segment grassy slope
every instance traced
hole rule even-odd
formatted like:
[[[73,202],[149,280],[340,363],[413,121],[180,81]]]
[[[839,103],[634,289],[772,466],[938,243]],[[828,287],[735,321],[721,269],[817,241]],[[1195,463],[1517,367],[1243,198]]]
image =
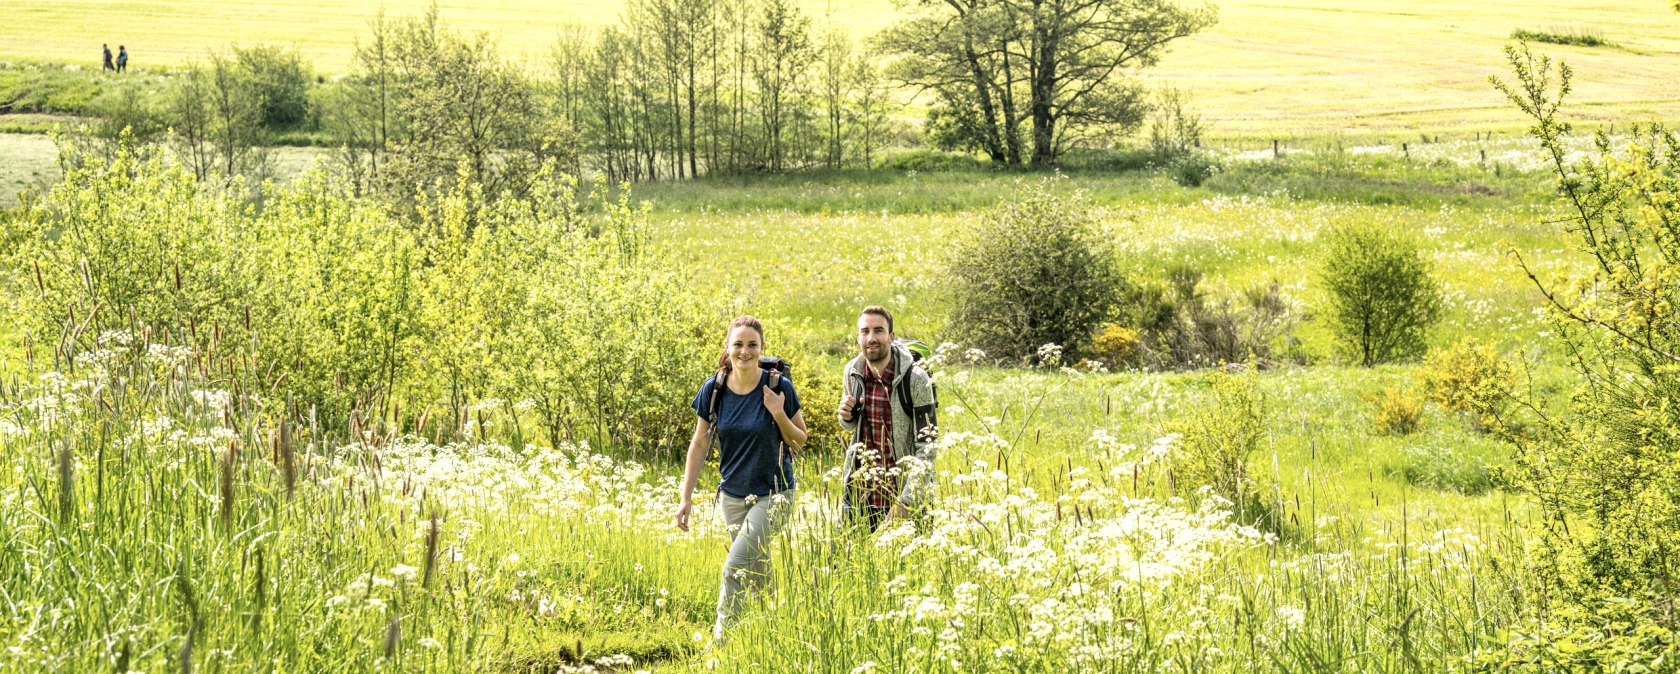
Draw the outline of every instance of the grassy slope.
[[[1056,181],[1056,190],[1085,190],[1102,209],[1099,220],[1118,243],[1137,278],[1156,278],[1172,263],[1190,263],[1206,271],[1211,290],[1228,291],[1274,280],[1307,307],[1322,305],[1316,279],[1315,239],[1320,230],[1343,223],[1371,220],[1421,239],[1448,291],[1451,316],[1440,340],[1528,323],[1531,298],[1526,279],[1505,260],[1502,242],[1509,241],[1530,253],[1560,249],[1555,234],[1538,224],[1536,203],[1544,203],[1545,181],[1530,174],[1412,164],[1399,161],[1301,157],[1283,162],[1236,163],[1201,189],[1185,189],[1151,173],[1076,173]],[[668,241],[697,273],[696,286],[724,292],[744,310],[781,320],[843,326],[855,307],[878,302],[898,307],[907,334],[937,335],[943,326],[939,262],[949,241],[970,229],[980,211],[1033,177],[978,173],[925,173],[902,175],[882,172],[788,177],[755,183],[750,189],[729,180],[638,187],[636,195],[653,203]],[[1311,319],[1301,329],[1309,354],[1322,359],[1330,355],[1329,334]],[[845,343],[841,330],[812,346],[833,351]]]
[[[1404,473],[1442,471],[1504,460],[1505,449],[1462,428],[1459,419],[1432,409],[1425,433],[1400,439],[1372,434],[1369,399],[1389,386],[1404,389],[1417,385],[1417,365],[1368,370],[1334,366],[1331,333],[1312,307],[1324,307],[1315,241],[1322,229],[1369,220],[1418,238],[1447,290],[1447,319],[1433,341],[1441,347],[1469,335],[1517,352],[1537,353],[1536,295],[1505,252],[1507,242],[1550,269],[1568,259],[1560,232],[1543,224],[1548,184],[1542,175],[1344,156],[1300,157],[1284,161],[1237,164],[1199,189],[1180,188],[1158,174],[1081,172],[1057,180],[1055,190],[1087,192],[1101,209],[1099,220],[1120,244],[1136,278],[1153,279],[1174,262],[1192,263],[1208,272],[1207,284],[1216,294],[1276,279],[1307,313],[1296,334],[1317,367],[1266,374],[1261,380],[1272,410],[1270,445],[1254,468],[1276,481],[1288,499],[1371,523],[1408,516],[1446,526],[1498,519],[1508,499],[1499,493],[1474,497],[1411,487]],[[981,210],[1034,177],[982,173],[873,173],[783,177],[746,184],[723,180],[637,188],[654,206],[662,237],[696,273],[695,286],[731,299],[740,313],[752,313],[835,359],[850,354],[848,321],[858,306],[879,302],[894,307],[902,333],[939,342],[944,325],[940,261],[948,242],[972,228]],[[1016,427],[1026,406],[1044,400],[1021,445],[1050,478],[1066,459],[1090,461],[1086,437],[1103,427],[1125,442],[1144,443],[1163,432],[1163,422],[1184,415],[1202,385],[1200,375],[1120,373],[1094,376],[1062,387],[1058,376],[998,371],[977,373],[964,405],[974,413],[1005,417],[1005,427]],[[977,417],[967,412],[946,419],[953,429],[978,430]],[[1539,378],[1549,382],[1561,374],[1546,365]]]
[[[1662,3],[1619,4],[1593,0],[1571,0],[1539,6],[1518,0],[1470,3],[1459,0],[1437,0],[1399,5],[1375,0],[1299,0],[1283,3],[1235,0],[1217,3],[1222,21],[1213,29],[1182,41],[1152,74],[1192,92],[1216,135],[1263,139],[1338,134],[1406,138],[1420,132],[1514,131],[1521,123],[1486,84],[1487,75],[1505,73],[1500,49],[1514,30],[1567,26],[1594,30],[1623,48],[1547,47],[1547,51],[1567,57],[1578,72],[1577,113],[1598,122],[1678,115],[1680,96],[1670,84],[1680,78],[1680,18]],[[327,73],[345,69],[355,39],[382,4],[374,1],[279,0],[272,2],[60,2],[17,0],[8,7],[12,20],[0,26],[0,59],[76,62],[97,69],[99,43],[128,44],[136,67],[184,63],[228,42],[294,45]],[[622,3],[599,0],[561,4],[522,0],[469,3],[441,2],[443,18],[460,28],[492,32],[508,55],[541,64],[559,27],[567,22],[600,25],[616,22]],[[879,30],[895,16],[888,0],[835,3],[833,18],[861,36]],[[821,17],[825,2],[804,0],[805,8]]]
[[[1221,24],[1206,34],[1192,38],[1163,62],[1159,74],[1194,93],[1217,133],[1264,137],[1334,133],[1393,135],[1401,139],[1417,131],[1513,130],[1524,126],[1501,97],[1486,84],[1487,75],[1508,75],[1500,49],[1515,29],[1562,25],[1591,27],[1628,49],[1585,49],[1541,45],[1543,51],[1566,58],[1576,71],[1575,113],[1600,121],[1670,117],[1677,111],[1674,68],[1680,67],[1680,18],[1663,3],[1631,5],[1589,0],[1547,3],[1428,0],[1402,4],[1368,1],[1296,0],[1288,2],[1221,2]]]

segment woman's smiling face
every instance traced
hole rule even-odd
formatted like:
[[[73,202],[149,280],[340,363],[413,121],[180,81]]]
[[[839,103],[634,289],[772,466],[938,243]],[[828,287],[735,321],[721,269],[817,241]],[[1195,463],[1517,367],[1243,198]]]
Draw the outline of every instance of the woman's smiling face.
[[[726,340],[725,349],[729,357],[732,368],[749,369],[756,367],[759,358],[763,350],[762,337],[758,331],[749,326],[741,325],[731,330]]]

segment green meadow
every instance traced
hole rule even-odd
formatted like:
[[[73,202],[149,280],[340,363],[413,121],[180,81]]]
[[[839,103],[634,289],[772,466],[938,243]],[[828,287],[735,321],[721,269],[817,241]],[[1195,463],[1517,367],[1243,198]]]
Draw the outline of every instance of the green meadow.
[[[1196,186],[1118,154],[1071,152],[1062,171],[997,170],[951,155],[892,147],[887,167],[600,186],[539,170],[528,198],[498,200],[463,182],[403,203],[369,198],[316,148],[278,147],[275,179],[262,186],[197,179],[159,147],[65,154],[43,131],[60,117],[12,119],[0,141],[0,565],[0,672],[1057,672],[1407,672],[1674,671],[1680,643],[1671,618],[1628,626],[1614,598],[1593,612],[1552,593],[1544,513],[1512,478],[1526,434],[1426,399],[1441,354],[1467,342],[1484,345],[1521,375],[1511,387],[1535,415],[1564,414],[1584,381],[1520,258],[1547,284],[1590,268],[1545,156],[1486,76],[1508,76],[1500,50],[1514,30],[1590,31],[1613,46],[1546,48],[1575,66],[1577,89],[1565,114],[1584,131],[1680,114],[1680,16],[1663,5],[1309,2],[1223,2],[1218,26],[1180,42],[1148,77],[1186,89],[1210,126],[1206,150],[1219,168]],[[1193,268],[1209,307],[1274,286],[1292,328],[1268,342],[1270,357],[1197,369],[1149,369],[1123,357],[1077,362],[1003,360],[959,345],[952,250],[978,233],[998,207],[1039,195],[1077,203],[1127,279],[1146,287]],[[730,317],[763,318],[767,352],[790,358],[813,436],[796,460],[799,495],[773,548],[770,585],[721,642],[709,636],[729,533],[716,517],[717,455],[701,471],[692,532],[673,527],[695,390],[711,370]],[[324,74],[340,71],[378,3],[17,2],[0,32],[0,59],[95,69],[99,42],[129,45],[138,76],[152,77],[230,43],[293,45]],[[865,533],[841,526],[843,438],[833,417],[861,306],[890,306],[900,334],[932,344],[941,436],[935,494],[915,518]],[[1324,270],[1332,231],[1375,228],[1415,245],[1442,294],[1426,357],[1364,368],[1350,361],[1334,322]],[[617,4],[439,3],[453,26],[492,33],[505,54],[538,68],[561,25],[613,23]],[[890,3],[804,4],[863,37],[892,21]],[[1235,495],[1198,464],[1211,446],[1236,461]],[[1384,417],[1395,402],[1415,402],[1403,430]]]
[[[137,342],[101,342],[75,373],[45,376],[45,347],[27,353],[13,334],[5,408],[7,575],[6,670],[129,668],[141,671],[256,667],[326,671],[732,671],[751,667],[813,671],[1240,671],[1259,661],[1279,670],[1461,671],[1498,654],[1525,616],[1528,506],[1490,478],[1511,451],[1453,412],[1427,407],[1419,433],[1379,434],[1373,404],[1384,388],[1420,386],[1420,364],[1356,368],[1340,364],[1320,312],[1319,235],[1337,225],[1366,221],[1417,237],[1446,291],[1446,319],[1430,339],[1439,348],[1470,335],[1531,361],[1546,396],[1559,397],[1571,384],[1546,342],[1535,293],[1505,252],[1509,244],[1550,270],[1572,265],[1566,241],[1552,226],[1547,179],[1537,171],[1479,165],[1479,149],[1426,161],[1323,152],[1234,162],[1201,188],[1182,188],[1155,172],[1085,172],[1056,177],[969,172],[860,172],[640,186],[654,247],[668,253],[686,292],[765,319],[771,352],[803,354],[796,366],[831,373],[851,354],[850,323],[857,306],[884,302],[898,312],[901,333],[939,343],[946,329],[943,250],[989,207],[1035,187],[1088,197],[1134,278],[1185,262],[1205,270],[1214,294],[1276,279],[1300,314],[1298,362],[1248,376],[1262,408],[1258,449],[1246,460],[1281,528],[1249,528],[1212,501],[1183,501],[1170,463],[1176,423],[1213,408],[1212,374],[1001,368],[952,356],[939,366],[944,441],[939,502],[918,525],[860,538],[835,530],[838,445],[816,444],[800,462],[801,502],[774,555],[777,590],[721,645],[707,638],[724,533],[703,514],[694,534],[671,528],[679,466],[673,458],[633,461],[604,446],[540,443],[524,408],[487,400],[476,408],[476,435],[448,444],[394,430],[355,441],[325,428],[292,427],[299,472],[289,494],[282,461],[215,445],[280,448],[270,413],[238,409],[217,381],[187,350],[133,360]],[[74,527],[62,521],[53,485],[64,445],[106,447],[104,456],[73,451]],[[808,392],[807,414],[826,415],[833,402]]]

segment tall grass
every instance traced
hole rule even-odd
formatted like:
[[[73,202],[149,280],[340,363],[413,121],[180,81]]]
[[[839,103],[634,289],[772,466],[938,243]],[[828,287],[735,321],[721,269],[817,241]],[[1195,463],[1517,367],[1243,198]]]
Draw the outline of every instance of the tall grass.
[[[1343,475],[1343,459],[1313,449],[1266,496],[1291,523],[1282,536],[1235,522],[1228,503],[1209,493],[1174,499],[1176,440],[1112,415],[1112,401],[1127,391],[1159,390],[1163,418],[1202,395],[1186,375],[1017,374],[950,365],[942,376],[950,405],[937,506],[920,518],[871,535],[836,527],[837,479],[822,456],[802,460],[804,492],[794,526],[777,539],[776,592],[719,646],[695,640],[709,621],[725,539],[715,520],[682,535],[668,525],[676,494],[674,474],[590,452],[587,446],[513,448],[496,440],[529,425],[518,406],[489,409],[469,422],[469,440],[441,447],[392,429],[327,429],[315,424],[319,415],[252,392],[218,390],[232,364],[138,335],[108,334],[65,370],[8,381],[0,408],[0,454],[11,469],[0,477],[0,587],[5,597],[0,668],[11,671],[186,670],[428,671],[767,667],[776,671],[1238,671],[1262,661],[1287,670],[1434,671],[1459,666],[1513,618],[1527,587],[1509,564],[1525,555],[1510,512],[1479,521],[1439,510],[1433,495],[1387,486],[1373,503]],[[1263,386],[1287,396],[1290,380],[1273,377]]]
[[[644,612],[597,610],[597,606],[642,606],[650,597],[633,579],[623,540],[614,533],[651,517],[640,468],[569,447],[527,455],[480,441],[440,447],[390,432],[359,431],[352,437],[315,426],[315,410],[298,410],[258,393],[216,389],[226,378],[215,358],[133,336],[114,333],[75,359],[76,369],[7,383],[0,421],[0,450],[11,469],[0,481],[0,519],[9,534],[0,550],[0,586],[7,598],[0,633],[11,647],[0,667],[12,671],[172,670],[277,668],[310,671],[431,670],[462,671],[512,663],[521,650],[558,642],[557,633],[585,635],[658,623]],[[550,596],[534,587],[579,581],[581,585]],[[652,579],[675,567],[648,560]],[[600,647],[598,639],[585,639],[583,656]],[[528,541],[565,541],[549,550]]]

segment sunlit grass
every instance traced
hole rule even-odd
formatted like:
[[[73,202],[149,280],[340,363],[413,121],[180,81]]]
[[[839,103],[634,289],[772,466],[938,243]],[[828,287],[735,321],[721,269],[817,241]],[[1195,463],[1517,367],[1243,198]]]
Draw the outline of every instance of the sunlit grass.
[[[1258,373],[1265,434],[1247,465],[1278,527],[1255,529],[1183,483],[1172,465],[1171,423],[1208,403],[1208,373],[1080,372],[947,362],[938,368],[945,445],[935,509],[918,524],[864,537],[837,529],[839,447],[814,447],[797,462],[802,493],[797,523],[775,541],[778,588],[719,647],[706,643],[726,537],[707,515],[691,535],[671,528],[677,466],[626,462],[609,447],[540,447],[519,404],[482,404],[453,445],[405,435],[397,428],[316,428],[308,411],[225,387],[216,361],[107,336],[69,371],[22,367],[10,323],[0,325],[12,373],[0,395],[0,649],[0,671],[177,670],[188,655],[201,671],[554,671],[560,668],[673,671],[1251,671],[1255,668],[1442,672],[1491,647],[1524,605],[1527,507],[1478,472],[1509,459],[1509,449],[1435,407],[1415,435],[1379,436],[1370,418],[1375,393],[1418,385],[1420,365],[1346,368],[1318,317],[1317,234],[1342,223],[1371,222],[1418,238],[1446,287],[1447,322],[1431,339],[1438,346],[1470,334],[1532,359],[1542,398],[1565,395],[1570,380],[1546,352],[1531,290],[1502,248],[1508,241],[1551,269],[1567,260],[1561,238],[1545,226],[1545,183],[1531,175],[1442,158],[1401,159],[1325,153],[1281,160],[1236,160],[1205,188],[1183,189],[1151,171],[1072,173],[1049,189],[1088,192],[1134,280],[1156,281],[1170,264],[1196,264],[1216,295],[1276,279],[1301,312],[1300,350],[1310,360]],[[637,187],[652,202],[656,238],[692,279],[691,290],[766,319],[771,341],[810,354],[796,366],[835,372],[852,353],[851,320],[865,303],[892,305],[901,332],[937,343],[944,330],[943,253],[993,203],[1041,176],[980,173],[865,172]],[[831,415],[832,401],[813,394],[806,414]],[[697,491],[704,512],[716,478],[708,475]]]

